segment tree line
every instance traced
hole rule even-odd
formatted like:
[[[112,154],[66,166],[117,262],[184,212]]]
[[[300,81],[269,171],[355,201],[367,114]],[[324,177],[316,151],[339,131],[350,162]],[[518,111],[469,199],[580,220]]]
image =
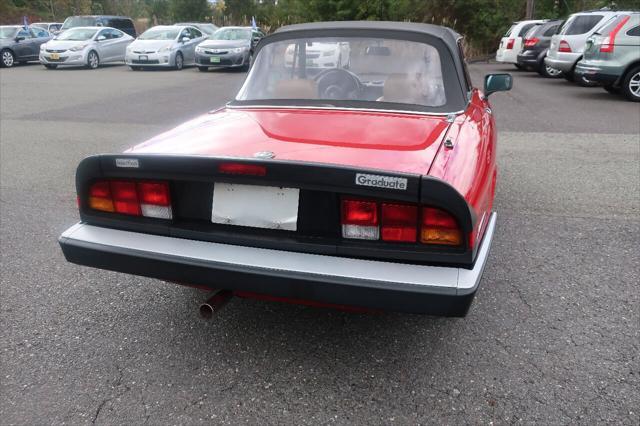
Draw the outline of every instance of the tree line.
[[[466,37],[467,43],[475,53],[488,53],[495,49],[497,42],[513,21],[523,19],[527,12],[527,0],[216,0],[0,0],[0,18],[3,24],[22,22],[22,16],[28,16],[30,20],[63,21],[67,16],[82,14],[105,14],[124,15],[145,20],[151,25],[184,21],[205,21],[223,25],[248,25],[253,17],[264,30],[271,31],[283,25],[303,22],[337,20],[381,20],[426,22],[451,27]],[[533,18],[561,18],[577,11],[610,7],[621,9],[640,9],[640,0],[534,0]]]

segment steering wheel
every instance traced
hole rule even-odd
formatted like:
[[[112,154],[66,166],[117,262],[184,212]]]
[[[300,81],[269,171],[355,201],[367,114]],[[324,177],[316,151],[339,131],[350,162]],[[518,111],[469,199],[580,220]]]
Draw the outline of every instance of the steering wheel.
[[[334,99],[338,100],[357,99],[362,87],[362,85],[358,77],[351,72],[340,68],[325,69],[313,78],[317,84],[320,98],[325,99]]]

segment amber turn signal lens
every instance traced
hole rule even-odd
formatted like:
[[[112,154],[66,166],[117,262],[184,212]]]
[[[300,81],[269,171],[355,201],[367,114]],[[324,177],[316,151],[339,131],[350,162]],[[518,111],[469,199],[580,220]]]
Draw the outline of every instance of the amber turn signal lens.
[[[460,230],[456,229],[430,228],[423,228],[421,231],[421,242],[429,244],[452,245],[461,245],[462,239]]]
[[[114,207],[113,203],[111,199],[96,197],[89,197],[89,207],[96,210],[110,212],[114,212]]]

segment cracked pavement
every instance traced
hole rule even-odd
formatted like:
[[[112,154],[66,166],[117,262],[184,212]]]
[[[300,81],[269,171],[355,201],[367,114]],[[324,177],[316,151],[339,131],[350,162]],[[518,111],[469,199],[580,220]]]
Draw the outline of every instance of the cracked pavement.
[[[512,93],[491,95],[499,132],[498,229],[480,290],[465,320],[393,314],[369,315],[236,299],[208,323],[198,319],[197,305],[206,298],[205,292],[153,280],[66,264],[55,239],[76,220],[74,184],[75,166],[87,154],[117,152],[223,103],[241,86],[242,72],[132,72],[120,65],[95,70],[46,70],[36,64],[0,70],[0,242],[1,246],[0,329],[0,414],[1,424],[457,424],[640,424],[639,311],[640,107],[595,88],[583,88],[498,65],[476,64],[470,67],[476,86],[486,72],[509,71],[516,77]]]

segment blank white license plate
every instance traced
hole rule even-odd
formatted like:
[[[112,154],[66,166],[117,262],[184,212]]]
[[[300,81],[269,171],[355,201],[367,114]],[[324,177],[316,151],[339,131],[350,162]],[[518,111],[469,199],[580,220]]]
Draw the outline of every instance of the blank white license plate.
[[[299,196],[299,189],[222,183],[215,183],[214,188],[211,221],[215,223],[250,227],[296,231],[297,227]]]

